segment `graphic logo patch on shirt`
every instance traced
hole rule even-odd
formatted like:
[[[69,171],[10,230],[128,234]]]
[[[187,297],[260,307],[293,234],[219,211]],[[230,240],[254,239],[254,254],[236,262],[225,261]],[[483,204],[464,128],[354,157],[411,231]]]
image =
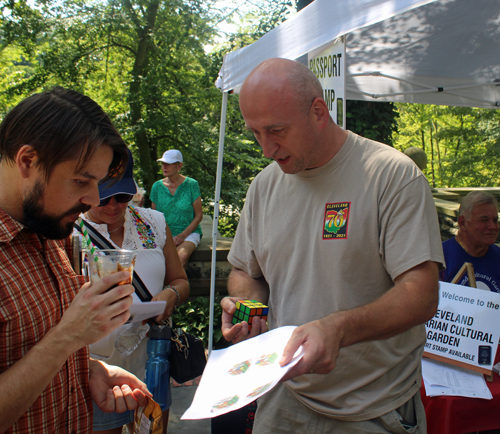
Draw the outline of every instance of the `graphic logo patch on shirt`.
[[[347,239],[348,229],[348,224],[351,202],[342,202],[340,203],[327,203],[325,207],[325,213],[323,231],[323,239]]]

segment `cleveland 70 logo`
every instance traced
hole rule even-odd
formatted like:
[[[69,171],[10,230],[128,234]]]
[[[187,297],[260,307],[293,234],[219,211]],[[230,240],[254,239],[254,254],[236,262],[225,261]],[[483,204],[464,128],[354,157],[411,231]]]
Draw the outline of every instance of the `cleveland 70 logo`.
[[[325,211],[323,233],[323,239],[336,239],[340,238],[345,239],[347,238],[349,216],[351,203],[349,202],[342,202],[340,203],[334,203],[326,204]]]

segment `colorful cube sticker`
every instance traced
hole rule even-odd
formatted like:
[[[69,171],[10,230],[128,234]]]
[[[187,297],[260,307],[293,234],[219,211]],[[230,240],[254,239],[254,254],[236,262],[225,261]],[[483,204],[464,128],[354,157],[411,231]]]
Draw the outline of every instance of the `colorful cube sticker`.
[[[269,389],[271,387],[272,383],[268,383],[264,385],[255,389],[247,395],[247,398],[253,398],[265,391]]]
[[[239,375],[245,373],[249,368],[251,364],[249,360],[247,360],[233,366],[228,372],[231,375]]]
[[[236,310],[233,316],[232,323],[235,324],[245,321],[248,323],[248,328],[250,332],[252,324],[253,317],[259,317],[267,321],[269,307],[257,301],[253,300],[242,300],[244,299],[236,301]]]
[[[212,413],[216,413],[218,411],[223,410],[234,405],[239,401],[239,397],[236,395],[229,397],[223,399],[219,401],[213,406],[211,411]]]
[[[256,365],[261,366],[265,366],[270,365],[276,362],[278,358],[278,355],[275,351],[271,354],[261,355],[255,363]]]

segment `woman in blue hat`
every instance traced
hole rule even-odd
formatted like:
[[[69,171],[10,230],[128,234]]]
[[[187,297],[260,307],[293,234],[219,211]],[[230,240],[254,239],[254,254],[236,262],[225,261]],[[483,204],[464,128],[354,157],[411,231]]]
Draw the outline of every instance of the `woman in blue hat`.
[[[154,319],[158,323],[164,322],[180,304],[189,297],[189,284],[177,252],[173,237],[162,213],[151,209],[130,206],[129,204],[137,190],[133,177],[133,159],[129,150],[129,159],[124,176],[119,180],[111,179],[99,186],[100,204],[81,216],[88,228],[96,231],[114,248],[138,251],[133,275],[139,276],[147,291],[137,288],[133,295],[135,304],[144,302],[144,293],[154,301],[167,301],[165,311]],[[133,373],[139,378],[145,378],[145,366],[147,359],[147,338],[144,338],[146,327],[129,323],[119,328],[97,343],[90,345],[90,350],[92,357],[110,364],[119,366]],[[132,431],[133,412],[117,413],[104,413],[94,406],[94,416],[93,431],[105,434],[121,434],[123,425],[127,425]],[[128,356],[115,347],[115,340],[126,333],[130,334],[131,329],[137,332],[139,345],[135,348],[130,348],[131,352]],[[168,408],[163,415],[163,421],[165,433],[168,420]]]

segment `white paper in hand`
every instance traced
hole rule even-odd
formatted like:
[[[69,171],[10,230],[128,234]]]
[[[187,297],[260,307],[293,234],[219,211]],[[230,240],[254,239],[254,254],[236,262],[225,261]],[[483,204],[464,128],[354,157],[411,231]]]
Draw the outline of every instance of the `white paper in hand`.
[[[285,326],[268,332],[237,344],[223,350],[214,350],[211,354],[192,403],[181,419],[197,419],[212,418],[243,407],[253,401],[273,388],[279,381],[303,356],[303,350],[301,346],[291,362],[282,368],[279,364],[284,349],[296,326]]]
[[[152,302],[136,303],[132,304],[129,309],[130,316],[127,323],[140,322],[146,319],[153,318],[163,313],[166,307],[166,301],[150,301]]]

